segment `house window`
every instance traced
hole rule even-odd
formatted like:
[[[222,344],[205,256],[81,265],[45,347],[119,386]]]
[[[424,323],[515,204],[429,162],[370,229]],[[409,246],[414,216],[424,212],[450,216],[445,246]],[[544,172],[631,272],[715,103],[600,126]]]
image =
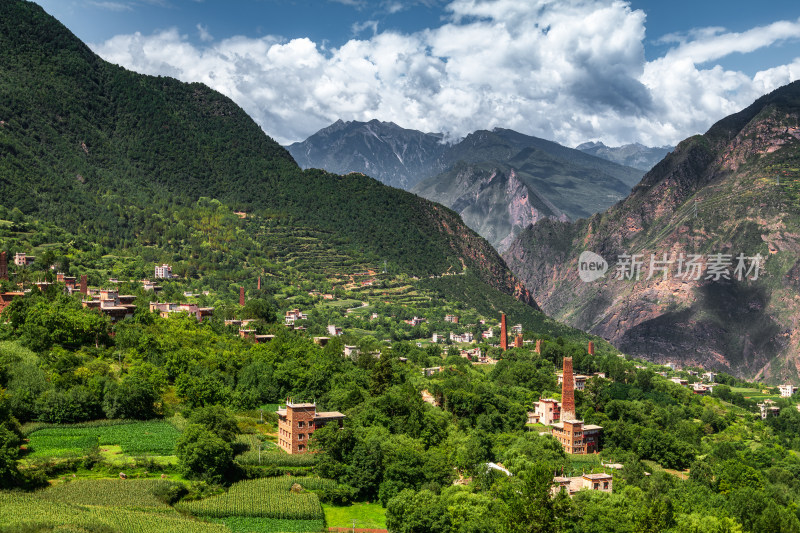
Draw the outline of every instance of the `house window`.
[[[598,490],[599,488],[599,483],[594,483],[594,490]]]
[[[303,428],[305,426],[305,422],[303,421],[299,421],[298,424],[298,428]]]
[[[304,440],[305,435],[301,433],[299,434],[298,435],[298,440]]]
[[[299,445],[298,447],[298,451],[304,451],[305,447],[304,445]]]
[[[604,490],[608,490],[609,486],[608,482],[604,482],[604,487],[603,485]]]

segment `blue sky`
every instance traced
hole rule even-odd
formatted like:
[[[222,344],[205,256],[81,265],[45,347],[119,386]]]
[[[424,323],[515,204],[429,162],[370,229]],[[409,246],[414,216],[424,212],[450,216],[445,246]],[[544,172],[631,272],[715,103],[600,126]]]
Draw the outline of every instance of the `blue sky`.
[[[299,140],[335,120],[391,120],[405,127],[444,132],[457,137],[479,128],[508,127],[571,145],[587,140],[602,140],[608,144],[638,141],[648,144],[670,144],[708,128],[714,121],[744,106],[762,93],[800,77],[800,5],[795,1],[746,2],[707,0],[638,1],[590,0],[423,0],[413,1],[379,0],[35,0],[106,59],[143,73],[169,75],[188,81],[202,81],[233,98],[271,135],[282,143]]]

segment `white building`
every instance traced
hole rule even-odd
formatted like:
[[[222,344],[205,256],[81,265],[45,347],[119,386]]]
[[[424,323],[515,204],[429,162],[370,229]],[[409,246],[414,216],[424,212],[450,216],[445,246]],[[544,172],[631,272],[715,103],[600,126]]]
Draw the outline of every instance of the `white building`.
[[[167,264],[163,264],[160,266],[156,265],[154,271],[154,275],[155,279],[170,279],[173,277],[172,273],[171,266]]]
[[[785,384],[778,387],[781,397],[790,397],[797,392],[798,388],[790,384]]]

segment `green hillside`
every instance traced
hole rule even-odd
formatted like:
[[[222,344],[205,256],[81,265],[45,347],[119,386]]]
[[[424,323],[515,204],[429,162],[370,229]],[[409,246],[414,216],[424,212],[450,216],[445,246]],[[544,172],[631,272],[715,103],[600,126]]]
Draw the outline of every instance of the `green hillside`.
[[[187,84],[168,78],[139,75],[103,61],[36,4],[19,0],[0,4],[0,195],[4,206],[17,208],[109,246],[147,245],[172,228],[171,213],[204,197],[216,198],[235,210],[280,216],[332,235],[338,249],[351,249],[411,274],[428,275],[465,267],[491,287],[532,303],[495,251],[465,226],[454,212],[361,175],[337,176],[318,171],[301,171],[287,152],[270,138],[231,100],[200,84]]]

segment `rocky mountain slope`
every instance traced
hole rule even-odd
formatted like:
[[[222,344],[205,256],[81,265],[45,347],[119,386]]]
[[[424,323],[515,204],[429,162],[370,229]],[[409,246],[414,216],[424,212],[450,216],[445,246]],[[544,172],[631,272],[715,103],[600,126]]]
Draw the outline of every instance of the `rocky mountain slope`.
[[[402,128],[393,123],[374,120],[365,122],[339,120],[303,141],[287,146],[288,151],[302,168],[319,168],[339,174],[358,172],[371,176],[388,185],[407,190],[432,172],[439,172],[445,169],[443,156],[448,147],[444,142],[442,134],[426,133]]]
[[[575,147],[576,149],[595,156],[623,165],[639,169],[643,171],[648,171],[664,158],[674,148],[670,146],[656,147],[648,147],[638,143],[628,144],[616,147],[609,147],[601,142],[587,142]]]
[[[501,128],[477,131],[454,143],[445,142],[442,134],[428,133],[402,128],[393,123],[374,120],[367,122],[352,121],[346,122],[339,120],[303,141],[285,147],[302,168],[318,168],[341,174],[356,172],[371,176],[391,186],[411,190],[417,183],[446,171],[458,162],[475,163],[489,161],[506,162],[527,148],[535,148],[564,164],[574,164],[612,176],[633,187],[641,178],[642,172],[553,142]]]
[[[629,354],[663,362],[671,359],[686,364],[697,363],[775,382],[800,376],[798,319],[800,312],[800,82],[795,82],[757,100],[752,106],[715,124],[706,134],[688,138],[646,175],[627,198],[606,212],[572,224],[545,219],[523,231],[504,255],[511,268],[522,278],[546,313],[575,326],[607,338]],[[760,270],[753,268],[757,256],[763,257]],[[605,259],[609,269],[598,279]],[[585,251],[601,256],[582,256]]]
[[[628,167],[624,167],[565,148],[555,143],[519,134],[510,130],[479,131],[467,137],[452,150],[450,157],[459,161],[447,171],[417,184],[411,191],[426,198],[440,202],[460,213],[466,224],[483,236],[501,253],[526,226],[544,218],[560,220],[576,220],[604,210],[628,194],[634,180],[638,180],[641,173]]]
[[[192,204],[203,196],[219,200],[239,211],[256,211],[263,216],[297,221],[324,236],[332,247],[354,251],[376,262],[386,260],[390,268],[413,275],[437,275],[446,272],[463,272],[490,290],[497,290],[536,305],[490,244],[464,225],[454,211],[360,175],[338,176],[322,171],[302,171],[286,150],[273,141],[233,101],[201,84],[187,84],[168,78],[139,75],[104,61],[35,3],[19,0],[0,2],[0,203],[56,224],[106,246],[123,247],[131,240],[146,244],[154,211],[162,214]]]

